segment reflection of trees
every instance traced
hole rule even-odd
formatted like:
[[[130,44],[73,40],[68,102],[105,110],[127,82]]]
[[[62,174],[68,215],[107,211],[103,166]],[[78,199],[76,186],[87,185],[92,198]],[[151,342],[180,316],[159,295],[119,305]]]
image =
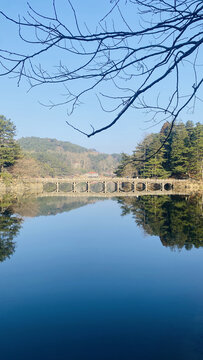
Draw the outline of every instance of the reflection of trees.
[[[161,241],[164,246],[176,247],[180,249],[184,247],[189,250],[194,246],[197,248],[203,245],[203,219],[201,198],[197,196],[192,197],[178,196],[143,196],[138,198],[127,198],[118,200],[121,205],[122,211],[122,215],[132,214],[138,226],[142,226],[146,233],[159,236]]]
[[[8,196],[5,196],[0,202],[0,260],[1,262],[8,258],[14,253],[15,249],[15,244],[14,240],[15,238],[18,234],[21,227],[22,220],[23,219],[18,216],[14,216],[13,213],[12,208],[12,204],[15,200]]]

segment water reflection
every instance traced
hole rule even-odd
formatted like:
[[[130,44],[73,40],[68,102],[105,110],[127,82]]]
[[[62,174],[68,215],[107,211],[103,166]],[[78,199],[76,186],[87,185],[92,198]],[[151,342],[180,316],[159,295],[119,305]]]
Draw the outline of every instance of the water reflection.
[[[151,241],[150,235],[143,239],[143,231],[134,223],[134,219],[147,233],[157,235],[170,246],[174,246],[174,238],[183,247],[183,240],[188,244],[201,245],[202,226],[201,203],[200,198],[145,197],[108,200],[102,203],[100,199],[96,205],[87,206],[98,200],[90,198],[59,198],[38,198],[4,199],[1,203],[1,242],[4,246],[1,258],[3,261],[15,251],[15,238],[22,225],[22,216],[33,217],[25,222],[18,240],[19,245],[12,261],[5,261],[1,266],[0,287],[1,291],[0,302],[0,343],[2,360],[48,360],[80,360],[84,358],[90,360],[130,360],[134,359],[145,360],[159,359],[170,360],[202,360],[203,299],[202,278],[203,265],[202,251],[178,252],[166,251],[157,237]],[[128,213],[130,216],[120,217],[121,211],[123,215]],[[196,236],[196,240],[190,240],[192,236]]]
[[[22,226],[24,216],[25,217],[31,217],[44,216],[55,215],[61,213],[70,211],[81,207],[91,203],[95,203],[97,199],[91,198],[74,198],[60,197],[56,198],[50,197],[41,198],[33,197],[18,197],[12,194],[5,194],[0,200],[0,262],[2,262],[13,255],[15,251],[16,244],[15,239],[19,233]]]
[[[203,247],[203,225],[202,202],[202,197],[197,195],[192,196],[144,196],[136,198],[120,198],[118,201],[122,209],[122,217],[128,214],[132,214],[137,225],[142,227],[147,234],[159,236],[161,241],[164,246],[168,246],[173,249],[177,248],[180,249],[185,248],[189,250],[193,247]]]
[[[203,246],[203,227],[202,200],[201,196],[196,195],[194,196],[143,196],[138,197],[114,198],[118,203],[122,210],[121,217],[131,213],[137,225],[142,227],[147,234],[154,235],[159,237],[163,245],[172,249],[182,249],[183,247],[189,250],[193,247],[197,248]],[[23,198],[17,198],[10,195],[5,195],[0,201],[0,260],[1,262],[13,255],[15,248],[15,239],[21,228],[23,221],[23,217],[31,217],[55,215],[61,213],[68,212],[95,202],[105,200],[100,198],[77,197],[73,198],[69,197],[53,197],[37,198],[33,197]]]
[[[22,217],[13,214],[12,206],[13,206],[16,200],[10,196],[6,195],[1,199],[0,204],[0,262],[3,262],[6,258],[10,258],[13,254],[15,250],[15,242],[14,240],[19,233],[23,221]]]
[[[98,199],[94,198],[82,197],[76,197],[74,198],[70,197],[66,197],[36,197],[22,198],[17,202],[13,205],[13,211],[25,217],[32,217],[43,216],[56,215],[61,213],[68,212],[81,207],[91,204],[95,203]]]

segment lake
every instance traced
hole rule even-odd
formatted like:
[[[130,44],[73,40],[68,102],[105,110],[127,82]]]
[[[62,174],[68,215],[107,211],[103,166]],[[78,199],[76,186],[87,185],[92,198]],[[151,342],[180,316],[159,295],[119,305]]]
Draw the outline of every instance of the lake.
[[[150,196],[106,199],[57,197],[14,199],[8,196],[1,201],[0,230],[0,342],[1,360],[66,360],[136,360],[174,359],[197,360],[203,359],[203,231],[202,200],[201,196]]]

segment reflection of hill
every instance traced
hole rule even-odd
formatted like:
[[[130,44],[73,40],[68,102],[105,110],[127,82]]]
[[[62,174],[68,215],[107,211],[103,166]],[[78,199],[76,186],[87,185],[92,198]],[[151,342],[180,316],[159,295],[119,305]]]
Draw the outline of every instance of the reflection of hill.
[[[59,213],[67,212],[81,207],[91,203],[95,203],[96,198],[89,198],[79,197],[75,198],[65,197],[43,197],[41,198],[23,198],[17,203],[13,207],[13,211],[23,216],[32,217],[38,216],[55,215]]]
[[[161,241],[164,246],[169,246],[173,248],[182,248],[191,249],[193,246],[198,247],[203,246],[203,219],[201,198],[196,197],[176,196],[144,196],[137,198],[127,198],[118,200],[121,205],[122,211],[122,215],[125,215],[129,213],[133,214],[134,219],[138,226],[142,226],[146,233],[159,236]]]
[[[30,217],[51,215],[55,215],[59,213],[67,212],[81,207],[94,202],[98,200],[95,198],[71,198],[63,197],[27,198],[22,198],[18,199],[14,196],[8,194],[0,198],[0,262],[4,261],[5,259],[10,257],[15,251],[15,243],[14,239],[19,233],[23,221],[23,217],[27,216]]]

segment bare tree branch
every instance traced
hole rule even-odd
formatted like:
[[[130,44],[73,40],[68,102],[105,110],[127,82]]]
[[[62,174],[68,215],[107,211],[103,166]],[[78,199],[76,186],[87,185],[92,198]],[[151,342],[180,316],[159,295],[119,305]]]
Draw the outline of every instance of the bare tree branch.
[[[57,103],[51,102],[46,106],[50,108],[60,105],[66,105],[70,115],[81,102],[86,93],[92,93],[96,96],[102,109],[114,113],[112,121],[95,129],[91,124],[91,132],[84,131],[67,121],[68,125],[88,137],[95,135],[110,128],[121,119],[130,107],[153,112],[152,119],[161,118],[171,121],[171,130],[176,119],[184,109],[201,99],[200,88],[202,84],[202,65],[203,23],[203,2],[199,0],[111,0],[109,8],[96,26],[96,30],[91,31],[88,26],[79,23],[78,15],[74,7],[73,1],[68,0],[68,5],[71,11],[74,28],[70,28],[68,22],[60,20],[57,1],[53,0],[53,15],[43,15],[28,4],[27,16],[22,18],[14,19],[0,10],[0,16],[18,27],[19,36],[23,43],[33,45],[33,51],[29,49],[29,53],[0,48],[0,77],[12,74],[17,77],[18,86],[23,79],[28,79],[31,88],[45,84],[64,84],[67,92],[65,101]],[[50,58],[55,51],[62,57],[58,65],[53,64],[53,71],[47,69],[46,55]],[[133,11],[137,21],[131,22],[130,16]],[[108,109],[110,98],[112,103],[112,109]],[[77,90],[73,89],[72,84],[78,84]],[[187,87],[183,81],[187,75]],[[105,98],[108,103],[107,108],[103,102]],[[119,15],[121,22],[116,21]]]

